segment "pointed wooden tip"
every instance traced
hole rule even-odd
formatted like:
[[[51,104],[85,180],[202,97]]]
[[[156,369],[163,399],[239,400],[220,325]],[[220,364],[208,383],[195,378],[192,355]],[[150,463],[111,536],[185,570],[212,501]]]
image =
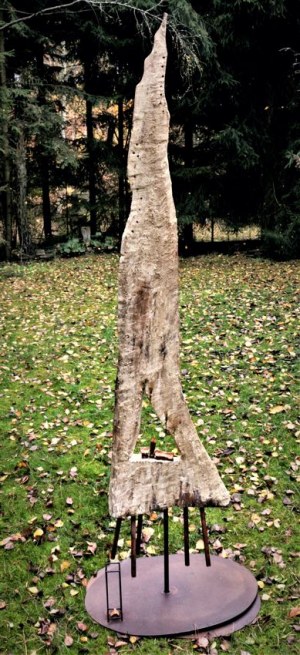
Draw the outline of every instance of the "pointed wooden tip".
[[[164,12],[163,17],[161,23],[157,31],[155,37],[158,33],[159,34],[163,33],[163,37],[165,38],[167,23],[168,18],[168,14]]]

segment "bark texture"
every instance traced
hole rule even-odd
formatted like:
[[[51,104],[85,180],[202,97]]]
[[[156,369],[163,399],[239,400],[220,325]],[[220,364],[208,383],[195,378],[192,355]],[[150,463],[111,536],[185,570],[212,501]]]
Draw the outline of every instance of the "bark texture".
[[[6,259],[10,261],[12,246],[12,206],[11,183],[11,169],[9,139],[9,129],[8,106],[9,105],[5,58],[5,50],[4,33],[2,29],[0,32],[0,99],[1,119],[2,141],[3,171],[0,175],[0,182],[2,197],[1,209],[4,221],[4,229],[5,243]],[[0,24],[5,23],[5,11],[0,8]]]
[[[109,500],[111,514],[116,517],[150,512],[153,508],[164,508],[174,505],[228,505],[229,495],[214,465],[200,441],[184,400],[180,381],[179,358],[179,342],[177,225],[167,155],[169,116],[164,90],[167,54],[166,45],[166,15],[155,37],[153,50],[145,62],[143,77],[136,90],[133,123],[128,162],[128,174],[132,192],[131,212],[122,239],[119,279],[119,358],[116,396],[112,466]],[[172,461],[144,460],[133,452],[139,433],[143,393],[148,396],[166,431],[174,435],[180,454]]]
[[[19,126],[19,135],[16,153],[17,203],[17,222],[20,244],[20,246],[24,254],[28,254],[32,253],[32,243],[29,225],[28,222],[26,202],[27,194],[27,177],[26,154],[26,143],[21,123]]]

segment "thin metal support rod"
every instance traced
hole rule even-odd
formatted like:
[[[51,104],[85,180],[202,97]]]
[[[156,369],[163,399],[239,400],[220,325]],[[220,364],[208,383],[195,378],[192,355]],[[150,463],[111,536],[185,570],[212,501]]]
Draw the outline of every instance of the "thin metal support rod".
[[[190,562],[189,543],[189,518],[188,507],[184,507],[183,510],[184,532],[184,552],[185,566],[190,566]]]
[[[118,542],[119,538],[121,525],[122,521],[122,518],[117,518],[115,530],[113,543],[111,553],[111,559],[115,559],[117,551]]]
[[[206,565],[207,567],[211,566],[211,562],[209,549],[209,545],[207,527],[205,515],[205,509],[202,507],[200,507],[200,512],[202,531],[204,546],[205,557]]]
[[[169,593],[170,589],[169,588],[169,524],[168,509],[164,509],[163,515],[164,519],[164,593]]]
[[[121,574],[120,563],[119,566],[119,592],[120,608],[121,620],[123,620],[123,606],[122,591]]]
[[[157,440],[153,437],[151,440],[150,444],[149,453],[149,457],[153,458],[154,456],[155,458],[156,441]]]
[[[141,544],[142,534],[143,516],[144,515],[140,514],[138,516],[137,531],[136,550],[137,557],[139,554],[140,556]]]
[[[106,594],[106,601],[107,615],[107,619],[108,623],[110,621],[109,602],[108,582],[108,576],[107,565],[105,568],[105,576]]]
[[[131,577],[136,577],[136,518],[134,514],[132,517],[131,515]]]

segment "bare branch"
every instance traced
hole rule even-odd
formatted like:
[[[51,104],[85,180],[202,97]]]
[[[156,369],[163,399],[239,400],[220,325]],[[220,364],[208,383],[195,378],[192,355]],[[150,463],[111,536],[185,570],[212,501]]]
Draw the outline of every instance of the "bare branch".
[[[130,9],[144,16],[158,18],[151,13],[162,4],[163,0],[159,0],[148,9],[141,9],[133,2],[124,2],[121,0],[72,0],[69,2],[51,6],[30,14],[25,14],[25,12],[19,12],[23,15],[14,19],[0,26],[0,30],[4,30],[21,22],[24,22],[41,15],[50,14],[63,9],[68,9],[80,4],[85,4],[91,7],[94,7],[102,10],[104,6],[118,7],[124,9]]]

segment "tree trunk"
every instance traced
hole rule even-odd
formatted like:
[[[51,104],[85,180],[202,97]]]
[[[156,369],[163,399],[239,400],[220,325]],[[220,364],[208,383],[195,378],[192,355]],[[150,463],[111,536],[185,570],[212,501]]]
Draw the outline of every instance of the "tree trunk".
[[[38,146],[38,156],[42,194],[42,206],[43,216],[44,234],[46,241],[50,240],[52,236],[52,222],[51,211],[50,192],[49,169],[49,159],[43,148],[43,144],[40,139]],[[46,106],[47,103],[46,96],[43,84],[44,74],[43,51],[42,44],[37,49],[37,65],[41,82],[40,87],[39,85],[38,99],[40,106]]]
[[[3,178],[2,205],[4,225],[5,249],[6,259],[10,260],[11,256],[12,242],[12,211],[11,188],[11,168],[9,146],[9,132],[8,109],[8,94],[5,61],[5,51],[4,32],[0,30],[0,83],[1,87],[0,96],[2,119],[1,121],[2,127],[2,144],[3,166]],[[0,8],[0,23],[4,22],[4,11]]]
[[[20,132],[16,152],[17,191],[17,222],[20,245],[22,252],[27,255],[32,252],[32,242],[27,217],[26,196],[27,198],[27,178],[26,155],[26,147],[24,133],[20,125],[19,127]]]
[[[177,225],[167,154],[169,123],[169,114],[164,93],[166,58],[166,17],[155,37],[153,50],[145,62],[144,75],[136,90],[133,123],[128,162],[128,175],[132,190],[131,211],[122,238],[119,279],[119,358],[116,394],[111,477],[109,496],[110,513],[116,517],[147,513],[156,508],[165,508],[172,505],[228,505],[229,495],[219,476],[216,468],[199,439],[183,396],[180,379],[179,356],[179,339]],[[148,396],[157,415],[168,433],[174,436],[180,454],[171,461],[163,461],[154,458],[142,459],[142,455],[133,453],[139,435],[143,394]]]
[[[52,219],[51,215],[50,194],[49,171],[49,163],[47,155],[41,152],[40,155],[40,171],[42,191],[42,202],[43,214],[44,234],[46,241],[51,240],[52,234]]]
[[[185,147],[184,151],[185,165],[186,168],[191,168],[193,159],[193,127],[191,121],[187,121],[184,127]],[[193,231],[193,221],[184,225],[182,233],[184,252],[188,254],[192,252],[194,240]],[[190,192],[189,191],[189,182],[187,179],[186,186],[186,193]]]
[[[211,243],[214,243],[214,235],[215,221],[214,217],[211,217]]]
[[[95,147],[93,123],[93,119],[92,110],[93,106],[91,101],[87,98],[86,103],[86,119],[87,141],[88,163],[88,174],[89,184],[88,182],[89,194],[90,220],[91,236],[95,235],[97,231],[97,221],[96,198],[96,179],[95,156]]]

